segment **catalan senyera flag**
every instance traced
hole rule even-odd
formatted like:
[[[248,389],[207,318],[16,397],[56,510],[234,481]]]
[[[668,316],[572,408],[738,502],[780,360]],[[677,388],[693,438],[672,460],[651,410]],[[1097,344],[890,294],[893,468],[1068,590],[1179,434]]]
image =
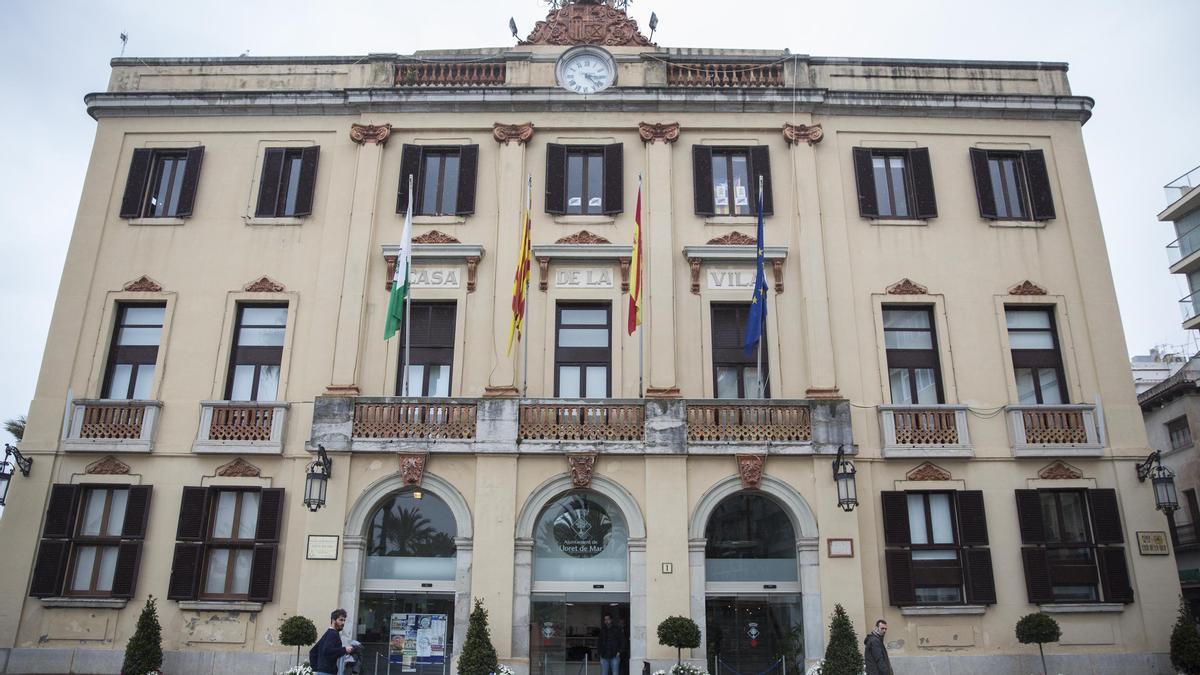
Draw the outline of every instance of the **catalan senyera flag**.
[[[639,178],[639,183],[635,216],[635,225],[631,266],[631,272],[627,326],[628,335],[632,335],[641,323],[642,258],[641,182]]]
[[[531,219],[528,205],[524,213],[524,223],[516,272],[514,277],[512,299],[512,309],[513,315],[511,321],[506,354],[511,354],[514,337],[520,340],[525,315],[526,301],[532,254],[531,247]]]

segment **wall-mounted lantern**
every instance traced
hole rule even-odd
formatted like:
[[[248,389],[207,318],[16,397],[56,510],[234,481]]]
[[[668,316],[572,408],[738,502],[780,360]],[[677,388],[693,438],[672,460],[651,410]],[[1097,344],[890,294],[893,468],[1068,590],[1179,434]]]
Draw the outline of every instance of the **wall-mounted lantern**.
[[[845,511],[851,512],[858,504],[855,478],[856,470],[853,464],[845,458],[844,452],[845,446],[839,446],[837,457],[833,462],[833,477],[836,485],[838,497],[838,506]]]
[[[18,469],[25,478],[29,476],[34,458],[24,457],[17,447],[5,444],[5,452],[3,461],[0,461],[0,506],[5,505],[8,492],[13,474]]]
[[[1174,478],[1174,473],[1168,468],[1161,465],[1161,451],[1154,451],[1143,462],[1136,465],[1137,475],[1139,482],[1144,482],[1147,477],[1151,478],[1152,485],[1156,502],[1156,509],[1160,510],[1169,515],[1179,508],[1178,498]]]
[[[331,475],[332,461],[328,456],[323,446],[319,444],[316,458],[308,465],[305,488],[304,504],[311,512],[315,512],[326,504],[328,481]]]

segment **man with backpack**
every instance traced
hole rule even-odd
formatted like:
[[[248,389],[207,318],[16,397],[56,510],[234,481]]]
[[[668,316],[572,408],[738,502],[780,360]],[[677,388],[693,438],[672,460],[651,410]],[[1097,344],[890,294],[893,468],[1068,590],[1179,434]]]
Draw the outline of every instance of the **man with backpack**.
[[[352,647],[344,646],[340,634],[345,625],[347,617],[347,611],[339,608],[332,612],[330,626],[315,645],[309,651],[309,664],[318,675],[338,675],[338,659],[352,651]]]

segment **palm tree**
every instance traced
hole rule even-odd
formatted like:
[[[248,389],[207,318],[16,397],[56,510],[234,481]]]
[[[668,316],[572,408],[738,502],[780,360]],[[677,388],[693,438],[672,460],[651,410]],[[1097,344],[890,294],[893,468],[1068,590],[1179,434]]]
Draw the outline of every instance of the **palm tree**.
[[[18,442],[22,441],[27,419],[24,414],[15,418],[8,419],[4,423],[4,427]]]

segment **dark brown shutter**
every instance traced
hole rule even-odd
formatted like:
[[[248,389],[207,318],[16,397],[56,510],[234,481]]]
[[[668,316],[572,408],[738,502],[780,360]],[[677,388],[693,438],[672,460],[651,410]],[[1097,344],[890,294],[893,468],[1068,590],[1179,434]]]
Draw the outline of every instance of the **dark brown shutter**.
[[[987,151],[975,148],[970,148],[970,159],[973,171],[980,216],[986,219],[997,219],[997,215],[995,201],[995,197],[988,165]]]
[[[151,495],[152,486],[131,486],[129,490],[121,536],[125,539],[137,540],[144,539],[146,533]]]
[[[692,149],[693,159],[694,209],[697,215],[715,215],[715,210],[713,197],[712,168],[712,150],[711,146],[694,145]]]
[[[29,596],[34,597],[52,597],[60,595],[62,590],[71,543],[66,540],[59,540],[43,539],[40,543],[32,572],[32,576]]]
[[[277,213],[278,194],[286,150],[285,148],[267,148],[264,157],[259,195],[255,213],[257,217],[276,217]]]
[[[989,542],[983,495],[982,491],[959,491],[955,493],[958,504],[958,517],[960,533],[960,546],[987,546]]]
[[[135,594],[140,558],[143,542],[139,541],[121,542],[118,548],[117,558],[114,573],[111,593],[113,598],[132,598]]]
[[[475,213],[477,171],[479,150],[479,145],[466,145],[461,147],[458,178],[456,208],[455,215],[469,215]]]
[[[192,543],[180,542],[175,544],[175,548],[168,588],[167,597],[174,600],[194,600],[198,595],[200,571],[202,567],[204,546],[200,543]]]
[[[908,516],[907,496],[905,492],[883,491],[881,495],[885,544],[891,546],[906,546],[910,544],[910,526]]]
[[[966,603],[971,604],[996,604],[996,595],[990,549],[985,548],[961,549],[963,560],[963,568],[966,578]]]
[[[153,150],[147,149],[134,149],[132,158],[119,214],[121,218],[139,218],[141,212],[153,156]]]
[[[773,195],[769,155],[769,148],[765,146],[752,146],[749,150],[751,179],[751,188],[757,200],[758,183],[757,176],[763,177],[763,215],[773,215]]]
[[[906,549],[887,549],[885,553],[885,557],[889,596],[890,604],[896,606],[910,605],[916,603],[915,589],[910,551]]]
[[[1088,501],[1091,513],[1092,525],[1094,540],[1096,544],[1123,544],[1124,540],[1117,500],[1117,495],[1115,489],[1093,489],[1088,491]]]
[[[1038,149],[1023,152],[1024,166],[1030,194],[1030,201],[1033,220],[1040,221],[1055,219],[1055,211],[1047,167],[1043,151]]]
[[[1039,544],[1046,542],[1040,497],[1037,490],[1015,490],[1016,497],[1017,511],[1022,544]]]
[[[283,512],[283,498],[284,488],[265,488],[261,492],[256,530],[256,540],[263,542],[278,542]]]
[[[566,178],[566,146],[552,143],[547,145],[546,162],[545,212],[553,214],[565,214],[566,210],[565,184]]]
[[[623,212],[623,147],[621,143],[605,145],[603,151],[604,172],[603,199],[603,214],[615,214]]]
[[[260,545],[254,547],[250,576],[247,599],[254,602],[270,602],[273,598],[273,589],[276,563],[277,545]]]
[[[860,216],[867,218],[879,218],[879,213],[874,179],[873,162],[871,152],[868,148],[854,147],[852,151],[852,157],[856,178],[857,194]]]
[[[297,188],[298,192],[295,204],[294,216],[306,216],[311,215],[314,201],[315,185],[315,180],[320,152],[320,146],[310,146],[303,149],[301,155],[300,174]]]
[[[51,488],[47,511],[42,533],[42,538],[70,538],[75,524],[79,498],[79,486],[67,484],[53,484]]]
[[[205,539],[207,522],[212,490],[209,488],[184,486],[178,520],[176,541],[201,541]]]
[[[1134,600],[1130,581],[1124,547],[1098,548],[1097,553],[1100,565],[1102,587],[1105,601],[1110,602],[1130,603]]]
[[[189,148],[186,154],[186,162],[181,189],[175,216],[180,218],[192,216],[204,152],[204,146]]]
[[[423,150],[422,146],[417,145],[403,144],[402,149],[396,213],[403,215],[408,207],[408,181],[410,174],[413,178],[413,188],[415,192],[413,196],[413,205],[414,213],[420,213],[421,181],[422,156]]]
[[[1024,571],[1027,589],[1028,602],[1035,604],[1053,602],[1053,595],[1049,567],[1045,549],[1038,547],[1026,547],[1021,549],[1022,553]]]
[[[915,216],[922,219],[935,218],[938,214],[931,165],[928,148],[915,148],[908,151],[908,157],[915,200]]]

